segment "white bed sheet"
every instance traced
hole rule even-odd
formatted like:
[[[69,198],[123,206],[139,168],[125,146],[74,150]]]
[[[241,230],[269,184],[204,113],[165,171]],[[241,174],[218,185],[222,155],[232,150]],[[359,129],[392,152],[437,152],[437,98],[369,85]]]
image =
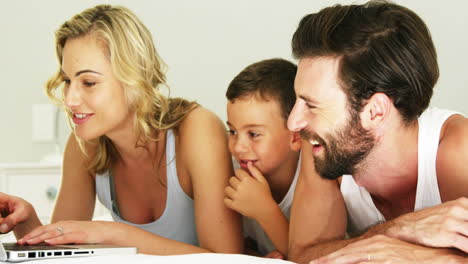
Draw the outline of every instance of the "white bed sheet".
[[[226,254],[205,253],[201,254],[189,254],[185,255],[163,256],[148,255],[144,254],[126,255],[97,256],[70,258],[45,259],[23,262],[20,263],[51,264],[59,263],[76,264],[96,264],[109,263],[122,264],[131,263],[146,264],[146,263],[157,264],[219,264],[292,264],[293,262],[282,260],[256,257],[238,254]],[[5,235],[0,235],[0,240],[3,242],[12,242],[16,241],[12,233]],[[7,263],[1,261],[0,263]]]
[[[159,256],[142,254],[130,255],[95,256],[63,259],[47,259],[23,262],[21,263],[36,264],[53,264],[57,263],[78,264],[91,264],[114,263],[119,264],[130,263],[147,264],[145,263],[158,264],[212,264],[210,263],[223,264],[292,264],[293,262],[282,260],[256,257],[237,254],[225,254],[203,253],[201,254],[175,255],[173,256]]]

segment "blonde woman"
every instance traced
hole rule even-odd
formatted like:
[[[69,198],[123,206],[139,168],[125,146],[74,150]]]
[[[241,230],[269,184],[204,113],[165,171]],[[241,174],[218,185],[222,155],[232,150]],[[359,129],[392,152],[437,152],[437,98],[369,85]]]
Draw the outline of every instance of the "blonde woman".
[[[20,198],[0,194],[0,205],[3,209],[5,218],[1,222],[0,231],[5,232],[13,229],[19,243],[34,244],[44,241],[50,244],[81,243],[102,243],[137,246],[141,253],[164,255],[205,252],[240,253],[242,248],[239,216],[223,205],[224,189],[232,172],[225,130],[219,119],[213,114],[194,103],[181,99],[169,99],[159,91],[165,84],[162,62],[155,49],[150,32],[133,13],[124,7],[101,5],[86,10],[67,21],[56,31],[56,49],[60,67],[58,71],[46,84],[47,94],[53,99],[62,102],[73,125],[73,132],[68,141],[64,154],[62,183],[50,225],[42,226],[30,204]],[[96,194],[101,202],[110,210],[115,222],[91,221]]]

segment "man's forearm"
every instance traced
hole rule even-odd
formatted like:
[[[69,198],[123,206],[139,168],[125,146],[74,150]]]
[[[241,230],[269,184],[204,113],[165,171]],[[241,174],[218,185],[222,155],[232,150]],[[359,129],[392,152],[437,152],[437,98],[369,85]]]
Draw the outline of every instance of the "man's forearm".
[[[390,230],[394,230],[396,224],[392,221],[379,224],[370,228],[364,233],[353,237],[349,239],[337,239],[320,242],[305,247],[295,246],[291,247],[289,251],[289,259],[295,262],[300,263],[309,263],[309,261],[316,259],[329,254],[342,248],[352,243],[380,234],[390,236]]]
[[[351,239],[342,240],[338,239],[324,242],[320,242],[317,244],[306,247],[293,247],[289,249],[288,259],[294,262],[302,264],[308,264],[310,261],[329,254],[346,246],[347,245],[357,240]]]

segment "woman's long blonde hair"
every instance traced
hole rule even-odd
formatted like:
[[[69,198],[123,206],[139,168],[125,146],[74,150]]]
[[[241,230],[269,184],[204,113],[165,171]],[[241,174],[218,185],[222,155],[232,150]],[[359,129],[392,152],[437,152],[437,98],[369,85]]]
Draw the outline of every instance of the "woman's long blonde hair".
[[[135,113],[135,121],[134,125],[136,134],[139,139],[138,145],[158,140],[154,135],[158,135],[158,131],[175,128],[190,111],[197,107],[197,103],[178,98],[170,99],[162,94],[160,90],[162,86],[167,88],[164,70],[165,65],[156,51],[151,34],[138,17],[125,7],[105,5],[98,5],[74,16],[63,24],[55,33],[56,41],[56,51],[60,67],[55,75],[50,78],[46,85],[46,94],[54,101],[63,107],[64,97],[63,88],[64,80],[61,68],[63,49],[67,40],[88,35],[92,35],[105,44],[112,69],[118,80],[123,84],[130,110]],[[94,149],[89,168],[91,173],[101,173],[109,169],[119,157],[118,152],[110,139],[104,135],[90,142]],[[86,153],[83,141],[77,137],[81,149]],[[69,120],[71,119],[70,111],[66,110]]]

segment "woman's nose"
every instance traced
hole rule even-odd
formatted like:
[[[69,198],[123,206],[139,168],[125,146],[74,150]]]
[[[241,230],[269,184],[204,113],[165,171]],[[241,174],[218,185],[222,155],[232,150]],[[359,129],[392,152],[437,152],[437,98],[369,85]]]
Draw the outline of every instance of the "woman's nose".
[[[70,84],[69,87],[66,88],[64,95],[64,102],[65,106],[69,109],[73,109],[80,105],[81,103],[81,95],[78,89],[74,85]]]

